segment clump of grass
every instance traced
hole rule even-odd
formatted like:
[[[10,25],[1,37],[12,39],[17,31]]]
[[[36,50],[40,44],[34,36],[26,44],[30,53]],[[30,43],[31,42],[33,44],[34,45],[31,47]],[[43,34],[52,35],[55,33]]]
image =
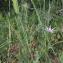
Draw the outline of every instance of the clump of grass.
[[[56,14],[55,14],[57,10],[56,8],[55,10],[55,3],[57,2],[53,1],[48,0],[50,1],[48,1],[48,5],[46,6],[47,1],[43,0],[42,2],[43,2],[43,6],[42,3],[40,1],[37,1],[31,0],[31,2],[33,9],[31,7],[30,3],[26,1],[24,1],[20,2],[20,6],[19,4],[18,6],[19,3],[17,3],[17,0],[15,1],[16,0],[12,0],[13,4],[13,8],[15,9],[13,9],[10,8],[11,10],[8,15],[7,13],[4,17],[1,13],[0,20],[0,30],[1,28],[0,35],[0,40],[1,38],[0,45],[0,51],[1,49],[0,55],[0,59],[1,63],[5,63],[3,62],[8,63],[6,62],[11,63],[57,63],[55,62],[60,63],[60,60],[62,63],[62,55],[61,57],[62,53],[61,55],[63,48],[62,50],[63,43],[62,45],[63,41],[63,35],[62,37],[63,33],[62,28],[63,24],[62,26],[63,20],[62,15],[60,16]],[[57,3],[59,3],[58,1]],[[51,31],[52,29],[52,33]]]

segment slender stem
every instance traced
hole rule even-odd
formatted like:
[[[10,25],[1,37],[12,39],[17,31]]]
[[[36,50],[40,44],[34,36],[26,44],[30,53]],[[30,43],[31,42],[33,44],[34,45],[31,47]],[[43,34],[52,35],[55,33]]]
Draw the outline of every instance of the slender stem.
[[[9,53],[10,48],[11,38],[11,30],[10,19],[10,0],[9,1],[9,17],[8,21],[9,27],[9,39],[8,44],[9,42],[8,54],[8,59],[9,59],[10,55],[10,51]],[[10,61],[8,60],[7,62],[8,63]]]
[[[58,41],[60,42],[57,42],[51,46],[55,46],[55,45],[63,43],[63,41]]]
[[[36,14],[38,18],[39,23],[42,24],[42,22],[41,22],[39,14],[33,1],[34,0],[31,0],[32,3],[36,12]]]

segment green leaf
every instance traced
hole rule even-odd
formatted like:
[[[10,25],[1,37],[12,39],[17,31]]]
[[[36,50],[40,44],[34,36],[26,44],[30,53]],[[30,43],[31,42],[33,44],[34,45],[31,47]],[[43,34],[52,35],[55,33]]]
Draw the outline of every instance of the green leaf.
[[[17,0],[12,0],[14,9],[17,14],[19,13],[19,9],[18,2]]]
[[[60,59],[61,63],[63,63],[63,52],[60,57]]]

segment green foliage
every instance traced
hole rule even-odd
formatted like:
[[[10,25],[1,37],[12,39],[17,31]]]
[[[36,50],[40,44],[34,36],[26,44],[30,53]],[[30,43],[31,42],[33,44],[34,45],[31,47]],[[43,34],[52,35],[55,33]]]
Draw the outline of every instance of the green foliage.
[[[58,60],[62,62],[63,56],[62,58],[63,54],[60,57],[60,55],[63,51],[63,18],[62,14],[60,15],[58,15],[58,6],[60,10],[62,6],[61,7],[61,2],[58,1],[60,0],[54,1],[56,0],[39,0],[35,1],[37,0],[31,0],[29,3],[28,0],[12,0],[12,4],[13,8],[14,9],[10,8],[11,9],[10,13],[8,13],[4,15],[2,14],[4,13],[0,13],[0,59],[1,63],[14,63],[12,62],[17,63],[52,63],[52,61],[56,60],[51,58],[56,58],[56,57],[60,59]],[[48,30],[46,29],[50,27],[51,25],[51,29],[54,29],[54,32],[53,33],[51,32],[46,31]],[[61,13],[60,11],[59,13]]]
[[[17,0],[12,0],[14,9],[17,14],[19,13],[19,9],[18,2]]]
[[[61,63],[63,62],[63,52],[60,57],[60,59]]]

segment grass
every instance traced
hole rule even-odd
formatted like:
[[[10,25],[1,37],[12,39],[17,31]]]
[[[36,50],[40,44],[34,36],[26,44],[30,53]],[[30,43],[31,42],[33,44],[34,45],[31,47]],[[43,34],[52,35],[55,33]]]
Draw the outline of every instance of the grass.
[[[44,0],[43,3],[43,4],[38,1],[37,2],[33,0],[31,0],[31,3],[33,7],[33,11],[32,8],[31,9],[30,5],[27,5],[30,3],[28,3],[25,1],[24,1],[19,5],[17,2],[17,0],[15,1],[16,0],[12,0],[13,4],[13,8],[15,9],[11,9],[9,14],[9,11],[8,14],[7,14],[3,16],[3,15],[4,14],[0,13],[0,63],[57,63],[55,62],[60,63],[62,63],[63,61],[62,62],[63,58],[62,56],[63,54],[63,16],[61,15],[56,14],[57,11],[58,13],[58,10],[55,3],[57,2],[53,1],[49,1],[48,8],[45,7],[46,1]],[[46,28],[49,28],[51,25],[52,30],[54,27],[55,32],[54,30],[54,33],[48,32]]]

